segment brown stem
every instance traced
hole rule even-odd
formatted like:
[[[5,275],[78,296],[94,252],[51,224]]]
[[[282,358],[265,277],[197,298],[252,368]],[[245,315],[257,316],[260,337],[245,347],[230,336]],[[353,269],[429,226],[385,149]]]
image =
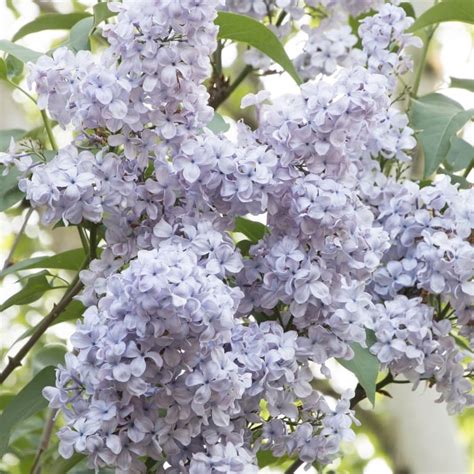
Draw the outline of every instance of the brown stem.
[[[65,309],[77,294],[82,290],[83,285],[79,278],[78,274],[66,292],[61,299],[58,304],[55,305],[51,311],[40,323],[36,328],[32,335],[28,340],[21,348],[15,356],[9,358],[8,364],[0,374],[0,384],[2,384],[15,369],[21,366],[23,358],[25,357],[48,328],[59,316]]]
[[[223,77],[219,77],[214,79],[212,87],[209,91],[210,95],[209,104],[212,107],[216,110],[221,104],[227,100],[227,99],[253,70],[252,66],[247,65],[241,72],[234,81],[230,85],[228,79]]]
[[[49,411],[46,424],[43,431],[38,449],[35,456],[32,467],[29,474],[40,474],[41,470],[40,460],[43,453],[47,450],[52,434],[55,422],[55,418],[57,413],[57,409],[54,409]]]

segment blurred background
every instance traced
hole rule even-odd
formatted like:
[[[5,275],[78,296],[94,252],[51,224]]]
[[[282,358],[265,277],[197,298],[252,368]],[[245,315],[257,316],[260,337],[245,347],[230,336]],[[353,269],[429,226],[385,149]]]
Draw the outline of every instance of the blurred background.
[[[422,386],[415,393],[406,385],[390,386],[388,391],[392,398],[379,396],[374,410],[367,401],[360,404],[356,412],[362,427],[356,428],[357,438],[354,444],[346,446],[343,460],[328,468],[325,472],[357,474],[463,474],[474,473],[474,411],[457,417],[448,416],[444,405],[435,404],[436,393]],[[441,88],[442,92],[461,103],[466,109],[474,106],[474,94],[460,89],[448,89],[449,77],[474,78],[474,28],[459,23],[447,23],[440,25],[431,44],[421,86],[422,94]],[[61,323],[49,329],[23,366],[15,372],[0,389],[0,410],[20,388],[44,367],[60,361],[68,347],[68,338],[73,329],[73,323]],[[42,13],[82,11],[95,4],[95,0],[63,0],[59,1],[25,0],[0,0],[0,39],[10,39],[19,28]],[[31,327],[38,323],[59,296],[53,291],[40,301],[27,306],[9,308],[0,315],[0,366],[4,365],[8,352],[14,353],[19,347],[15,342]],[[38,214],[34,213],[16,249],[15,260],[38,255],[52,254],[80,247],[80,243],[75,233],[63,228],[52,231],[39,226]],[[0,472],[12,474],[29,473],[46,417],[44,413],[22,423],[12,436],[13,450],[0,459]],[[31,129],[41,124],[40,115],[21,93],[0,82],[0,129]],[[240,109],[240,99],[249,92],[254,92],[263,87],[270,91],[274,99],[282,92],[292,92],[297,87],[289,77],[279,74],[261,77],[249,77],[220,110],[220,114],[236,119],[243,118],[250,124],[255,123],[255,117]],[[0,268],[7,256],[24,219],[27,210],[18,207],[0,215]],[[38,51],[46,51],[64,39],[66,32],[47,32],[28,35],[19,43]],[[355,377],[335,362],[334,366],[335,380],[324,388],[329,393],[357,385]],[[242,64],[237,46],[225,49],[224,65],[231,76],[241,69]],[[0,284],[0,303],[19,290],[16,275],[8,275]],[[296,36],[286,45],[289,55],[294,57],[302,38]],[[69,134],[56,128],[55,133],[61,146],[70,140]],[[417,15],[432,4],[426,1],[413,1]],[[464,138],[474,144],[474,128],[472,124],[464,130]],[[46,456],[55,459],[57,447],[54,440]],[[272,466],[261,469],[264,473],[284,471],[284,465],[279,468]],[[74,472],[90,472],[80,463]]]

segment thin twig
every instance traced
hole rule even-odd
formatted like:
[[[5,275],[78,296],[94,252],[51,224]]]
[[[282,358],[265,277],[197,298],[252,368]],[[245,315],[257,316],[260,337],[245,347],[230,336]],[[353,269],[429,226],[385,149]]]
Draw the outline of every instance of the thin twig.
[[[55,418],[57,413],[57,409],[51,409],[48,413],[47,421],[42,434],[39,446],[34,459],[30,474],[40,474],[41,470],[41,466],[40,461],[43,454],[47,449],[52,435],[55,422]]]
[[[52,131],[51,123],[45,111],[41,109],[41,114],[45,127],[51,146],[54,151],[58,151],[58,146],[55,139],[54,135]]]
[[[76,295],[82,290],[83,286],[82,282],[79,279],[79,275],[77,275],[69,287],[69,290],[64,294],[59,303],[55,305],[51,311],[40,323],[36,328],[32,335],[28,340],[21,348],[15,356],[9,358],[8,363],[4,370],[0,374],[0,383],[1,385],[16,368],[20,367],[24,358],[48,328],[60,315],[71,302]]]
[[[15,252],[18,246],[22,236],[25,231],[28,222],[33,212],[33,208],[30,208],[27,213],[24,220],[23,224],[16,236],[12,246],[8,255],[4,263],[2,270],[3,271],[12,265],[12,260]]]
[[[223,83],[223,86],[218,91],[211,90],[211,97],[208,104],[216,110],[221,104],[227,100],[227,99],[237,88],[253,70],[254,70],[252,66],[247,65],[241,72],[237,77],[231,84],[227,85],[225,80]]]

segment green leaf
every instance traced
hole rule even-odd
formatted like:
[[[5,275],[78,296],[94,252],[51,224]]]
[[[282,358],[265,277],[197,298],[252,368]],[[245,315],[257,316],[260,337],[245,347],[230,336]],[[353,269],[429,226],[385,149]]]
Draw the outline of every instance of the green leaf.
[[[26,131],[21,129],[8,129],[4,130],[0,130],[0,152],[4,152],[8,150],[10,144],[11,138],[18,140],[22,138],[26,133]]]
[[[65,322],[70,322],[75,321],[80,318],[85,310],[84,306],[80,301],[73,300],[65,309],[58,318],[57,318],[51,323],[49,327]],[[30,336],[35,332],[36,326],[34,326],[25,331],[19,338],[15,340],[14,344]]]
[[[224,133],[230,129],[230,126],[219,113],[215,112],[212,120],[211,121],[206,127],[207,128],[216,134],[220,133]]]
[[[215,22],[219,27],[218,39],[229,39],[235,41],[242,42],[254,47],[265,54],[276,62],[286,71],[290,74],[297,84],[303,83],[292,62],[289,58],[283,46],[277,36],[267,27],[258,21],[250,17],[233,13],[225,12],[219,12]]]
[[[457,184],[459,189],[471,189],[472,185],[465,177],[457,175],[453,173],[443,169],[440,169],[438,173],[443,174],[449,176],[452,184]]]
[[[65,474],[82,461],[87,458],[83,455],[75,452],[71,458],[67,459],[60,458],[51,466],[48,469],[49,474]]]
[[[101,22],[106,20],[111,17],[112,17],[118,14],[115,12],[110,11],[106,2],[102,2],[97,4],[93,6],[94,18],[94,22],[93,26],[94,28],[98,26]]]
[[[412,99],[411,121],[411,125],[418,134],[418,139],[422,146],[424,153],[424,177],[427,177],[436,171],[439,165],[447,156],[450,148],[451,140],[456,134],[472,117],[474,113],[474,109],[468,110],[464,110],[460,104],[453,100],[441,94],[433,93],[417,99]]]
[[[0,166],[0,212],[4,211],[8,209],[14,205],[22,199],[25,194],[18,189],[18,178],[21,174],[15,169],[11,169],[7,175],[3,176],[3,168],[4,167]]]
[[[451,140],[449,151],[444,162],[446,168],[451,171],[458,171],[466,169],[474,158],[474,146],[467,142],[461,138],[454,136]]]
[[[354,356],[352,360],[336,359],[340,364],[356,376],[360,384],[364,389],[369,400],[375,406],[376,382],[379,369],[379,363],[377,358],[369,351],[369,347],[375,342],[375,337],[372,331],[367,331],[367,348],[363,348],[360,344],[354,342],[351,346],[354,352]]]
[[[70,36],[67,45],[69,48],[75,52],[82,50],[90,50],[90,39],[89,35],[94,25],[94,17],[88,17],[81,20],[74,25],[70,32]]]
[[[50,284],[43,271],[39,273],[28,277],[26,285],[17,293],[6,300],[0,307],[0,311],[3,311],[8,308],[15,305],[22,305],[29,304],[41,298],[46,291],[53,289],[52,285]]]
[[[243,256],[248,256],[250,252],[250,247],[255,243],[245,239],[240,241],[236,244],[237,247],[240,251]]]
[[[258,467],[261,469],[265,467],[270,467],[278,468],[282,471],[291,464],[294,460],[285,455],[281,457],[275,457],[270,450],[259,450],[257,453],[257,457]]]
[[[20,79],[24,70],[24,63],[20,60],[10,54],[7,56],[6,60],[7,72],[9,79],[17,83],[19,78]]]
[[[462,78],[450,77],[451,81],[450,86],[452,88],[460,88],[468,90],[472,92],[474,92],[474,79],[470,79]]]
[[[18,182],[19,172],[12,168],[9,173],[3,176],[4,167],[0,165],[0,212],[7,210],[22,199],[24,195],[18,188]],[[10,143],[12,137],[16,140],[22,138],[27,131],[19,129],[8,129],[0,131],[0,152],[4,152],[8,150]]]
[[[416,18],[416,14],[413,5],[409,2],[402,2],[401,4],[400,2],[400,7],[404,10],[407,16],[414,18]]]
[[[19,423],[37,413],[47,406],[47,400],[43,397],[41,392],[44,387],[54,385],[55,381],[55,369],[52,367],[46,367],[37,374],[12,400],[5,408],[0,417],[0,457],[4,455],[7,449],[11,433],[14,427]]]
[[[47,30],[66,30],[71,28],[79,21],[86,17],[90,17],[90,14],[82,12],[77,12],[73,13],[64,14],[56,13],[50,13],[44,14],[36,18],[22,27],[20,29],[13,37],[12,41],[16,41],[30,34]]]
[[[78,271],[81,267],[85,257],[84,249],[80,248],[78,249],[70,250],[53,256],[37,257],[21,261],[6,268],[4,271],[0,272],[0,278],[2,278],[9,274],[17,272],[21,270],[42,268],[55,269],[60,269]]]
[[[0,40],[0,50],[12,55],[19,60],[24,63],[30,62],[35,62],[43,53],[38,52],[22,46],[16,44],[6,40]]]
[[[237,217],[235,221],[235,226],[234,231],[239,232],[245,235],[253,243],[255,243],[262,239],[268,229],[264,224],[241,217]]]
[[[474,24],[474,6],[472,0],[445,0],[435,5],[423,13],[408,30],[411,33],[427,26],[443,22],[456,21]]]
[[[8,79],[8,71],[6,63],[3,58],[0,58],[0,78],[1,80],[5,80]]]
[[[66,345],[61,344],[48,344],[35,353],[32,362],[33,371],[36,373],[49,366],[53,366],[54,367],[64,362],[64,357],[67,351]]]
[[[451,332],[450,334],[456,342],[458,346],[462,349],[471,353],[472,354],[474,354],[474,350],[470,346],[469,341],[468,341],[463,337]]]

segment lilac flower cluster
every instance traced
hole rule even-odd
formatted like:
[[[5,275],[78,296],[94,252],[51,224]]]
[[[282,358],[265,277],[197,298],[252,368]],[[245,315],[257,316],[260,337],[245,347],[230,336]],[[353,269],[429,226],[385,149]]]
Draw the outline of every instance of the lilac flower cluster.
[[[218,466],[223,472],[256,472],[254,454],[249,446],[250,426],[255,425],[266,440],[266,448],[299,455],[305,461],[329,461],[337,452],[339,441],[353,437],[350,428],[352,412],[344,398],[332,411],[323,397],[315,392],[310,383],[313,377],[307,363],[311,352],[298,349],[297,332],[284,330],[278,323],[246,324],[234,315],[242,295],[240,289],[228,287],[213,271],[215,258],[204,252],[202,238],[185,239],[176,236],[161,242],[159,250],[141,251],[124,271],[110,274],[97,289],[102,295],[96,305],[89,306],[71,339],[76,352],[67,356],[65,367],[60,368],[56,387],[44,391],[52,407],[63,410],[68,425],[59,431],[61,455],[68,457],[75,451],[89,454],[94,466],[116,466],[118,472],[144,472],[143,455],[158,461],[165,459],[171,466],[170,472],[182,472],[186,465],[192,473]],[[303,423],[294,434],[284,428],[283,419],[297,420],[299,416],[296,400],[303,400]],[[271,420],[261,419],[260,400],[266,400]],[[270,427],[282,427],[269,438]],[[326,413],[322,421],[314,413]]]
[[[453,338],[449,336],[451,325],[448,320],[438,321],[433,321],[433,308],[421,302],[421,298],[409,298],[399,295],[392,300],[386,301],[384,305],[377,305],[373,317],[373,326],[377,341],[370,349],[378,358],[384,367],[388,367],[394,375],[402,374],[416,384],[425,379],[432,379],[438,392],[440,392],[440,401],[446,401],[449,413],[459,412],[463,407],[474,403],[471,384],[464,377],[464,368],[462,362],[464,355],[455,344]]]
[[[377,207],[377,219],[383,226],[390,236],[391,247],[384,256],[382,266],[375,271],[373,278],[373,291],[380,299],[387,300],[402,292],[415,287],[423,290],[448,303],[457,318],[457,323],[462,335],[473,341],[474,335],[472,327],[474,298],[474,290],[472,281],[474,273],[474,249],[469,240],[474,226],[474,214],[468,200],[473,198],[473,189],[459,190],[445,179],[433,185],[422,188],[411,182],[399,183],[384,179],[383,189],[374,186],[372,189],[381,193]]]
[[[409,46],[421,47],[422,43],[419,38],[405,32],[412,24],[414,20],[406,15],[405,11],[401,8],[386,2],[375,15],[364,18],[359,29],[359,33],[361,38],[363,49],[367,56],[367,66],[370,71],[383,74],[390,79],[392,86],[396,86],[396,78],[402,75],[406,72],[412,69],[412,62],[410,56],[406,52],[406,48]]]
[[[212,109],[207,106],[207,92],[202,83],[210,74],[209,54],[215,49],[217,28],[213,23],[218,0],[197,3],[189,0],[170,2],[160,6],[160,16],[156,15],[156,4],[146,0],[140,0],[121,5],[112,3],[109,7],[119,12],[116,24],[104,26],[104,35],[110,45],[98,63],[89,51],[81,51],[75,55],[65,47],[57,49],[51,57],[43,56],[32,68],[29,80],[35,87],[40,108],[48,108],[52,117],[64,126],[71,122],[81,130],[105,128],[112,134],[109,143],[114,146],[128,144],[131,151],[135,149],[136,140],[133,134],[153,130],[153,138],[172,142],[200,128],[212,118]]]
[[[210,73],[210,57],[216,47],[215,15],[220,7],[261,18],[288,12],[293,22],[305,11],[330,11],[335,2],[181,0],[143,0],[111,5],[118,18],[103,28],[109,46],[98,59],[88,52],[73,53],[64,48],[32,65],[30,79],[40,103],[62,127],[72,123],[77,132],[74,143],[60,150],[51,161],[35,163],[13,143],[8,154],[0,157],[4,165],[21,167],[20,187],[33,207],[41,209],[44,223],[94,223],[104,225],[103,252],[80,276],[86,288],[79,297],[87,309],[71,340],[75,350],[58,370],[56,387],[44,390],[52,407],[62,410],[67,425],[59,433],[61,454],[68,458],[75,451],[88,455],[91,468],[114,466],[118,472],[145,473],[144,460],[149,457],[169,473],[256,472],[256,453],[260,450],[325,464],[337,457],[340,442],[353,440],[350,391],[334,402],[321,394],[313,383],[315,366],[330,379],[329,359],[352,359],[354,343],[366,348],[367,330],[374,330],[376,341],[367,347],[394,376],[402,375],[414,383],[429,380],[454,413],[473,403],[464,374],[463,353],[451,335],[452,330],[473,343],[473,191],[459,191],[446,180],[423,188],[410,181],[400,182],[381,174],[379,161],[406,162],[415,143],[406,115],[393,106],[394,79],[411,66],[404,48],[415,40],[404,32],[411,22],[400,7],[375,1],[343,1],[344,11],[323,21],[320,28],[306,32],[311,38],[298,62],[307,79],[297,94],[287,95],[272,104],[262,104],[265,94],[245,98],[242,105],[259,105],[259,125],[253,130],[241,122],[235,126],[235,140],[206,128],[212,116],[204,81]],[[243,242],[238,251],[231,235],[236,217],[249,214],[266,217],[268,232],[257,242]],[[343,21],[375,6],[378,12],[364,19],[359,29],[362,49],[355,48],[356,36]]]

